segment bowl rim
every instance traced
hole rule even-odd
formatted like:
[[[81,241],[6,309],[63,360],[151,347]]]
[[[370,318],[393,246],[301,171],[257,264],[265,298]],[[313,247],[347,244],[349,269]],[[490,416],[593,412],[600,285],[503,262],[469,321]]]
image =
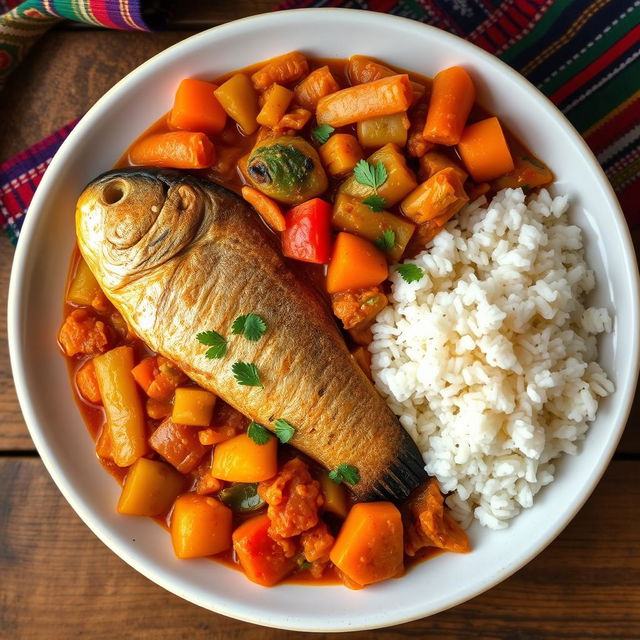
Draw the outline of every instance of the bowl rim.
[[[83,521],[106,546],[141,574],[170,592],[204,608],[242,621],[289,630],[328,632],[366,630],[405,623],[438,613],[474,598],[512,575],[544,550],[570,522],[588,499],[607,468],[622,434],[630,413],[640,366],[639,332],[640,282],[630,231],[614,192],[594,154],[573,126],[556,106],[524,77],[500,59],[468,41],[438,28],[403,17],[364,10],[325,7],[272,12],[250,16],[216,26],[185,39],[160,52],[137,67],[118,82],[92,106],[63,143],[50,164],[35,194],[26,217],[12,264],[7,307],[9,354],[16,393],[29,433],[48,472],[67,501]],[[249,607],[234,608],[206,602],[172,583],[162,570],[147,564],[135,552],[109,537],[100,519],[82,499],[46,444],[39,422],[31,406],[20,336],[25,293],[23,285],[29,266],[29,247],[39,219],[46,214],[45,200],[48,192],[72,154],[76,143],[112,104],[117,103],[120,91],[182,49],[220,33],[230,34],[249,28],[268,29],[270,24],[289,19],[303,10],[312,18],[314,14],[330,15],[337,20],[359,18],[370,23],[394,23],[436,33],[438,38],[455,40],[458,48],[472,58],[482,58],[489,64],[497,66],[527,93],[536,106],[566,130],[585,159],[596,182],[615,219],[626,256],[625,267],[632,282],[631,323],[633,329],[630,348],[634,378],[628,383],[625,397],[620,400],[619,421],[609,432],[595,471],[590,474],[580,492],[542,544],[520,556],[518,560],[479,586],[466,590],[446,604],[428,608],[415,607],[410,613],[394,618],[392,613],[373,615],[368,622],[360,620],[352,626],[336,626],[305,622],[300,619],[291,622],[272,616],[253,615]]]

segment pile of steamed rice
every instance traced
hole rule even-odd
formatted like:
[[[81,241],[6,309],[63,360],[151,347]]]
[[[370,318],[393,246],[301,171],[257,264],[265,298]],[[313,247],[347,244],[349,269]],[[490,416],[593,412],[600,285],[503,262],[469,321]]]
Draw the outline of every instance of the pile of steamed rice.
[[[467,527],[474,517],[490,528],[502,528],[524,508],[531,507],[536,492],[554,479],[554,459],[564,453],[574,454],[596,414],[599,399],[613,392],[614,386],[597,362],[597,334],[611,331],[612,320],[605,308],[584,307],[585,296],[595,286],[594,273],[585,265],[580,228],[566,221],[567,197],[551,197],[546,190],[526,198],[521,189],[500,191],[488,206],[484,197],[468,206],[433,240],[433,246],[410,261],[422,268],[425,274],[418,282],[406,283],[394,269],[390,305],[379,315],[373,327],[372,364],[375,383],[423,453],[426,471],[437,478],[453,517]]]

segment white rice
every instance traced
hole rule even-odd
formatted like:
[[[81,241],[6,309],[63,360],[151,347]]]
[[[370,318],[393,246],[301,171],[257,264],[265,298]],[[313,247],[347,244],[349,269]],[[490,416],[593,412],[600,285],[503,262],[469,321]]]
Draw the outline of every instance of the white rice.
[[[594,273],[585,265],[580,228],[567,222],[567,196],[553,197],[545,190],[526,199],[521,189],[500,191],[487,208],[484,196],[467,207],[433,240],[433,246],[410,261],[421,267],[425,274],[419,282],[407,283],[393,269],[390,305],[379,315],[373,327],[374,340],[370,346],[375,383],[423,453],[426,472],[437,477],[453,516],[465,527],[476,517],[485,527],[502,528],[524,508],[531,507],[535,494],[555,477],[553,460],[563,453],[574,454],[596,414],[599,399],[613,392],[614,386],[597,362],[596,335],[611,331],[612,321],[606,308],[584,307],[584,297],[595,285]]]

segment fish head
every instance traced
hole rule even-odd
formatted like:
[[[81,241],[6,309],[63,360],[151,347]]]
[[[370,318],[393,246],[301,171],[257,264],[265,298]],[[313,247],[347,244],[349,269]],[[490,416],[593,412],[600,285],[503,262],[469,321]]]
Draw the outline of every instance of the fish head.
[[[102,285],[108,289],[116,290],[176,256],[191,243],[198,234],[206,212],[208,197],[198,181],[178,171],[164,169],[139,167],[109,171],[90,182],[79,197],[76,210],[76,233],[80,250],[85,260]]]

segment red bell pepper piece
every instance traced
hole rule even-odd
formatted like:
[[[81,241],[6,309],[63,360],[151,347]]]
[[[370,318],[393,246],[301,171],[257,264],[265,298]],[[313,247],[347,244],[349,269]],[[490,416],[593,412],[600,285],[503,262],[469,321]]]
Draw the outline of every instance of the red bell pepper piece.
[[[314,198],[290,209],[286,216],[286,228],[282,235],[282,244],[283,254],[287,257],[311,263],[325,264],[329,262],[331,255],[331,220],[332,208],[330,204],[319,198]]]

